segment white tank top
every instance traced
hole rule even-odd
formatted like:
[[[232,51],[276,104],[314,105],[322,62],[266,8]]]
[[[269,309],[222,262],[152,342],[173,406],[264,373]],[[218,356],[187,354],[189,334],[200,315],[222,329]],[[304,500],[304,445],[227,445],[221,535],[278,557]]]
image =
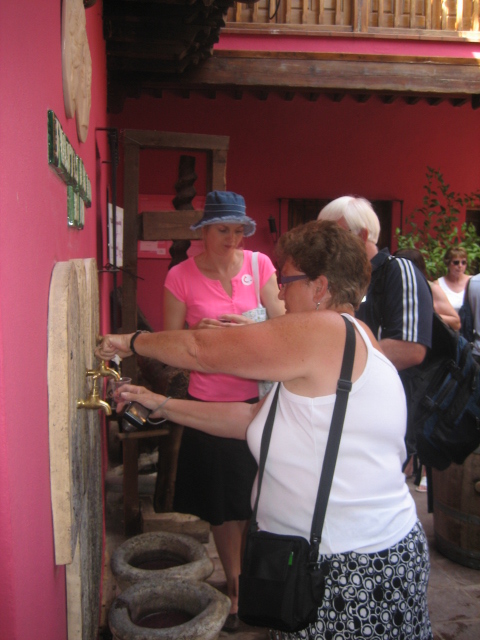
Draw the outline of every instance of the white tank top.
[[[438,280],[439,285],[445,293],[450,303],[457,312],[458,312],[463,304],[464,298],[464,289],[460,292],[456,292],[449,288],[446,281],[444,277],[440,277]]]
[[[403,387],[397,372],[389,360],[373,347],[365,332],[353,317],[347,316],[358,328],[368,350],[366,366],[359,379],[354,383],[351,391],[324,525],[320,550],[321,554],[353,551],[370,552],[383,550],[398,542],[411,530],[417,519],[415,505],[408,488],[401,468],[406,456],[404,441],[406,425],[406,405]],[[281,384],[275,420],[262,485],[257,516],[259,529],[281,534],[299,535],[309,539],[313,512],[333,408],[335,395],[310,398],[291,393]],[[247,431],[248,444],[258,463],[263,428],[274,394],[272,390]],[[256,497],[256,480],[252,492],[252,506]]]

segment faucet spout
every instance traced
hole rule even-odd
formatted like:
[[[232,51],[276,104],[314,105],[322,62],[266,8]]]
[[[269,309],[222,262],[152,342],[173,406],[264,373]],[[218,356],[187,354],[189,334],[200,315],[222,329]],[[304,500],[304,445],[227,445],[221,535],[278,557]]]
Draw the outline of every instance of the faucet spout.
[[[108,367],[108,366],[104,360],[101,360],[99,365],[97,369],[91,370],[87,370],[87,376],[91,376],[95,378],[100,377],[110,377],[116,380],[119,380],[121,376],[117,371],[112,368]]]
[[[99,385],[99,376],[95,375],[93,378],[93,383],[92,390],[89,396],[84,400],[77,400],[77,409],[103,410],[107,416],[110,416],[112,413],[110,405],[105,401],[100,398],[98,383]]]
[[[103,410],[105,413],[105,415],[110,416],[112,412],[110,407],[107,402],[101,399],[92,399],[90,395],[86,400],[77,400],[77,409]]]

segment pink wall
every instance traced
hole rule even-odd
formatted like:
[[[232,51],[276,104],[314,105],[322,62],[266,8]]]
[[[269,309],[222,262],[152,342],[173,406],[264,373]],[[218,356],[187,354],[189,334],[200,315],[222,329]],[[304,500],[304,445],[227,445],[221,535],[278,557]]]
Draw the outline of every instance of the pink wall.
[[[85,145],[78,142],[74,120],[67,120],[63,104],[61,54],[61,1],[34,3],[29,0],[0,3],[0,85],[2,92],[0,103],[0,286],[0,557],[0,640],[23,640],[38,638],[61,640],[66,637],[65,570],[54,563],[48,443],[47,378],[47,308],[51,271],[56,262],[82,257],[99,257],[97,247],[102,241],[98,234],[105,196],[105,170],[98,161],[99,156],[106,157],[105,134],[95,133],[95,127],[104,127],[106,122],[105,58],[101,18],[102,2],[87,11],[87,28],[93,64],[92,104],[88,137]],[[93,187],[93,206],[87,211],[84,231],[67,228],[67,187],[47,165],[47,112],[54,109],[69,140],[84,163]]]
[[[361,54],[439,57],[478,58],[480,51],[480,43],[476,42],[440,41],[405,39],[398,38],[390,40],[379,38],[375,39],[357,35],[353,38],[351,33],[346,32],[343,36],[326,34],[311,36],[305,36],[292,33],[288,34],[276,32],[266,35],[230,33],[222,33],[221,38],[214,48],[219,50],[270,51],[344,53],[354,53]]]
[[[273,255],[273,243],[267,227],[270,214],[278,220],[278,198],[332,198],[346,194],[359,194],[371,199],[399,199],[404,201],[404,215],[422,204],[426,167],[432,166],[441,170],[454,190],[467,192],[479,188],[480,140],[480,111],[473,111],[469,105],[454,108],[448,101],[434,107],[423,101],[411,106],[400,100],[385,105],[375,96],[362,105],[347,96],[338,104],[324,97],[313,103],[298,94],[289,102],[272,93],[265,102],[246,92],[240,101],[219,91],[215,101],[194,93],[188,100],[165,91],[162,99],[127,100],[123,113],[110,119],[113,126],[148,129],[228,135],[230,139],[227,167],[227,188],[245,195],[248,212],[258,223],[256,235],[246,241],[246,246]],[[163,273],[159,260],[140,261],[139,274],[146,279],[139,284],[139,304],[155,327],[160,326]],[[143,193],[174,193],[178,159],[159,158],[157,163],[149,156],[148,171],[140,162]],[[282,230],[287,228],[287,206],[283,203]],[[197,189],[203,193],[203,182]]]

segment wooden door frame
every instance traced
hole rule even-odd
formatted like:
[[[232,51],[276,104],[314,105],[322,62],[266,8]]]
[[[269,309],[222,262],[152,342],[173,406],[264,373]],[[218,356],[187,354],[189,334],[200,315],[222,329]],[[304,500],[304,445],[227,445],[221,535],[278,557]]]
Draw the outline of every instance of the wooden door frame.
[[[157,213],[163,222],[158,226],[156,234],[150,231],[146,239],[143,235],[143,222],[138,210],[139,191],[140,151],[144,149],[156,149],[163,150],[205,152],[207,157],[207,192],[214,190],[226,190],[226,162],[229,143],[229,137],[198,134],[176,133],[126,129],[123,134],[124,154],[124,220],[123,243],[123,269],[132,275],[123,278],[122,293],[122,333],[133,333],[137,328],[137,245],[139,239],[158,240],[174,239],[169,236],[168,227],[165,223],[165,217],[171,215],[177,225],[185,218],[186,225],[183,240],[198,237],[189,230],[192,212],[173,211],[167,212],[147,212],[150,223]],[[122,373],[136,381],[136,364],[134,359],[128,359],[124,362]],[[165,232],[160,231],[163,225]],[[176,234],[175,239],[180,239]]]
[[[137,329],[137,248],[139,239],[158,240],[183,239],[188,240],[199,236],[189,230],[190,225],[201,217],[202,212],[189,211],[143,212],[141,216],[138,211],[139,191],[140,150],[145,149],[153,149],[179,151],[205,152],[207,157],[207,166],[206,191],[226,189],[226,160],[230,137],[197,134],[171,133],[130,129],[124,131],[123,137],[124,149],[124,219],[123,242],[123,268],[129,275],[124,274],[122,289],[122,333],[131,333]],[[135,432],[124,436],[123,445],[124,478],[123,482],[125,529],[126,535],[133,535],[138,532],[139,526],[138,461],[138,436],[143,435]],[[127,358],[122,364],[122,375],[131,377],[135,383],[137,379],[137,370],[135,358]]]

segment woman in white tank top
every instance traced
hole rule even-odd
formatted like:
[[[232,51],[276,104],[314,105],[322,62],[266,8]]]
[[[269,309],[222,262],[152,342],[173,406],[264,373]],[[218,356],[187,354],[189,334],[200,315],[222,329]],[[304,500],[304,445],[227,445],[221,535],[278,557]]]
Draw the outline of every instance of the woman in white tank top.
[[[463,303],[465,288],[471,276],[465,274],[466,269],[468,264],[466,251],[459,247],[454,247],[448,249],[443,258],[448,270],[446,275],[439,278],[437,282],[444,292],[453,308],[458,312]]]
[[[281,383],[278,403],[257,515],[260,529],[308,538],[345,343],[345,324],[340,314],[347,314],[357,333],[351,391],[317,560],[328,570],[325,594],[315,623],[296,633],[270,632],[272,638],[322,640],[335,637],[344,639],[363,638],[374,640],[399,637],[422,640],[432,640],[426,595],[430,564],[426,539],[401,470],[405,455],[406,404],[402,385],[394,366],[386,359],[369,329],[353,317],[370,279],[370,265],[361,239],[330,221],[314,221],[288,231],[279,241],[280,293],[288,314],[258,324],[186,331],[105,336],[96,353],[103,359],[134,354],[156,358],[172,366],[207,372],[220,372],[248,378],[273,380]],[[242,402],[210,403],[172,399],[129,384],[121,394],[124,402],[136,400],[153,410],[152,418],[163,418],[215,435],[245,439],[258,461],[261,436],[273,392],[253,406]]]

